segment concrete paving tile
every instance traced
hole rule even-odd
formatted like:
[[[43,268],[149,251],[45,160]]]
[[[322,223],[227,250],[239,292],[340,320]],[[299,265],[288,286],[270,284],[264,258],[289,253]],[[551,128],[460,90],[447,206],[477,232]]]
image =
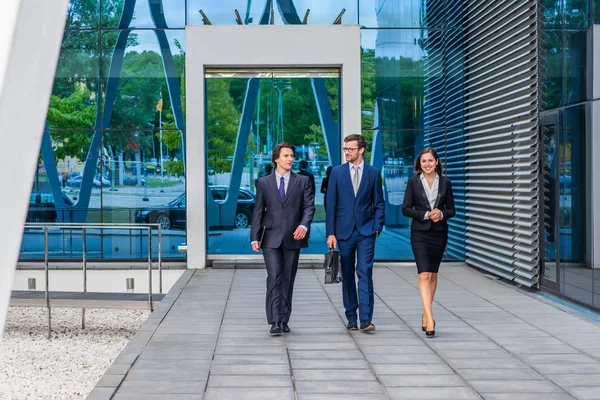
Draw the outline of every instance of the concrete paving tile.
[[[297,381],[295,385],[297,393],[317,393],[321,394],[332,393],[341,394],[345,393],[358,394],[372,394],[370,393],[379,394],[384,393],[383,389],[377,381],[325,381],[319,380],[317,381]]]
[[[96,384],[96,387],[114,387],[114,388],[118,387],[125,377],[125,375],[123,374],[117,375],[111,374],[107,374],[105,373]]]
[[[130,380],[126,379],[118,389],[118,394],[200,394],[204,393],[206,382],[198,380],[194,381],[176,380],[168,381],[147,380],[149,381],[135,380]]]
[[[543,374],[554,374],[571,373],[576,370],[578,373],[583,375],[588,374],[600,374],[600,364],[582,364],[564,363],[562,364],[535,364],[534,366],[536,370]]]
[[[291,362],[293,370],[306,369],[352,369],[368,369],[368,365],[366,361],[357,359],[353,360],[326,360],[304,359],[292,359]]]
[[[90,393],[87,397],[86,399],[93,400],[111,400],[112,397],[115,392],[116,388],[112,387],[95,387]]]
[[[477,391],[481,393],[551,393],[558,393],[563,392],[563,390],[548,380],[469,380],[468,383]]]
[[[454,373],[452,369],[446,364],[424,364],[411,363],[407,364],[373,364],[372,366],[378,376],[387,374],[396,375],[418,375],[422,376],[445,375],[453,375]]]
[[[501,369],[524,368],[529,368],[528,365],[516,359],[505,358],[495,359],[491,358],[485,359],[454,359],[446,358],[445,361],[453,367],[458,369],[463,368],[494,368]]]
[[[390,355],[399,354],[429,354],[431,355],[435,353],[425,344],[421,343],[422,344],[411,346],[405,346],[401,345],[395,346],[387,346],[383,345],[379,346],[371,345],[367,345],[361,344],[361,350],[366,354],[386,354]]]
[[[579,400],[592,400],[592,399],[596,400],[600,399],[600,385],[597,386],[571,387],[566,388],[570,394],[574,396]]]
[[[215,375],[286,375],[290,376],[291,374],[289,365],[283,364],[276,364],[272,365],[268,364],[237,365],[227,364],[222,364],[220,365],[213,365],[210,371],[211,378]]]
[[[294,372],[294,377],[295,381],[320,381],[318,380],[327,381],[333,380],[346,381],[362,381],[366,380],[375,382],[376,378],[369,369],[352,370],[332,369],[322,369],[308,370],[296,369]]]
[[[258,388],[292,387],[292,383],[291,376],[279,375],[211,375],[208,381],[208,387],[235,387]]]
[[[419,375],[379,375],[378,378],[384,387],[452,387],[467,386],[464,380],[455,375],[430,375],[425,378]]]
[[[553,393],[533,394],[511,393],[486,393],[482,395],[485,400],[540,400],[541,397],[545,400],[573,400],[572,396],[566,393]]]
[[[325,394],[307,393],[298,394],[298,400],[365,400],[366,396],[363,394],[349,394],[351,393],[337,394],[329,393]],[[367,395],[369,400],[389,400],[386,394],[375,394],[371,393]]]
[[[140,395],[132,394],[118,394],[111,398],[114,400],[202,400],[204,394],[196,394],[198,395],[190,394],[160,394],[156,395],[148,394],[138,394]]]
[[[547,379],[562,387],[573,386],[581,387],[590,386],[599,386],[600,378],[600,374],[581,374],[576,372],[578,371],[573,371],[573,373],[565,374],[551,374],[545,375]]]
[[[199,360],[209,360],[213,358],[213,354],[212,350],[199,351],[191,350],[185,351],[181,350],[177,351],[169,350],[146,350],[141,354],[145,359],[164,360],[172,359]]]
[[[357,350],[357,345],[352,341],[348,337],[348,340],[339,342],[321,342],[315,341],[307,342],[303,341],[301,342],[293,341],[288,344],[288,349],[292,351],[299,350],[303,351],[306,350],[331,350],[335,351],[350,350]]]
[[[461,369],[456,370],[459,375],[466,381],[477,380],[542,380],[546,378],[534,370],[530,368],[503,369],[487,368]]]
[[[529,364],[544,364],[554,363],[583,364],[599,364],[600,366],[600,361],[593,358],[582,353],[577,354],[529,354],[521,355],[520,358],[525,362]]]
[[[164,369],[160,370],[155,368],[151,369],[133,368],[127,376],[127,380],[132,381],[194,381],[198,380],[207,381],[210,369],[208,365],[206,367],[194,369],[183,369],[179,368],[170,370]]]
[[[281,346],[264,346],[266,345],[258,346],[226,346],[219,344],[216,348],[214,353],[226,355],[226,354],[233,355],[251,355],[255,354],[260,355],[287,355],[286,348]]]
[[[248,390],[247,388],[220,388],[212,387],[207,389],[204,400],[238,400],[242,399],[247,400],[294,400],[295,398],[293,388],[256,388],[252,390]]]
[[[480,400],[481,398],[475,391],[469,388],[457,387],[432,387],[428,388],[420,387],[391,387],[386,389],[386,391],[392,400],[401,399],[416,400],[414,399],[434,400],[441,399],[445,400],[449,399],[456,400],[468,400],[475,399]]]
[[[469,359],[474,358],[494,358],[498,359],[505,358],[514,358],[514,356],[510,353],[502,349],[498,350],[437,350],[436,353],[443,358],[450,358],[454,359],[467,358]]]
[[[421,364],[429,364],[444,363],[443,359],[435,354],[374,354],[366,353],[365,356],[370,363],[385,364],[401,364],[403,363],[408,364],[412,364],[416,363]]]
[[[264,364],[289,364],[289,361],[287,355],[230,355],[214,354],[213,365],[228,364],[241,365]]]
[[[342,350],[338,351],[316,350],[289,350],[290,359],[294,360],[307,359],[337,359],[344,360],[363,359],[363,355],[357,350]]]

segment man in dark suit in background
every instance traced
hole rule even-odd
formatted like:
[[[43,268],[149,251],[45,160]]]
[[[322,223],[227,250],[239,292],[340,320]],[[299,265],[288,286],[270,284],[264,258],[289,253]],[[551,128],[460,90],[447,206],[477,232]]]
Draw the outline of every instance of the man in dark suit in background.
[[[287,143],[280,143],[272,150],[272,162],[275,167],[274,173],[257,179],[256,200],[253,214],[250,238],[253,250],[259,252],[262,247],[267,273],[266,312],[271,334],[288,333],[290,329],[288,324],[292,309],[292,296],[300,249],[308,246],[307,233],[315,213],[314,192],[307,177],[293,173],[291,170],[295,156],[295,147]]]
[[[366,332],[375,330],[372,320],[374,301],[374,294],[372,274],[375,246],[375,239],[382,231],[384,224],[384,211],[385,205],[380,171],[366,163],[363,158],[366,147],[366,141],[363,136],[355,134],[345,137],[344,155],[347,162],[332,169],[326,193],[326,231],[328,248],[333,248],[339,245],[343,279],[342,283],[343,299],[348,330],[357,330],[357,308],[359,313],[361,331]],[[355,274],[358,274],[358,299],[356,289]]]
[[[308,163],[306,160],[302,160],[300,161],[299,162],[299,166],[300,170],[297,174],[302,175],[308,177],[309,180],[314,194],[315,192],[315,180],[314,175],[310,172],[308,170]]]

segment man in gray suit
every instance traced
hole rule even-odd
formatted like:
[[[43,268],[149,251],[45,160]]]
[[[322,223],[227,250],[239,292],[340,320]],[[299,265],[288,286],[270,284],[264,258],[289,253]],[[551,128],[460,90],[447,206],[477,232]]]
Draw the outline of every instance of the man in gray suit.
[[[280,143],[272,150],[272,162],[275,167],[274,173],[258,179],[256,187],[256,201],[253,214],[250,238],[253,250],[259,252],[262,247],[267,273],[266,312],[271,334],[288,333],[290,329],[288,324],[292,309],[292,296],[300,249],[308,246],[307,233],[315,213],[314,192],[307,177],[293,173],[291,169],[295,156],[295,147],[287,143]]]

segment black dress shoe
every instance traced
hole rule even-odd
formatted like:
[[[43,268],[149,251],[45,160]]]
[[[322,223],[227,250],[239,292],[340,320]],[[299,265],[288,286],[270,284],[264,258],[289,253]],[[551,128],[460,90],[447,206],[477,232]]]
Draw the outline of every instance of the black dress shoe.
[[[280,323],[273,323],[271,326],[270,330],[270,334],[276,335],[277,334],[281,334],[282,332],[282,327]]]
[[[375,330],[375,326],[369,321],[361,321],[360,326],[361,333],[362,332],[366,332],[373,331]]]
[[[347,329],[353,331],[359,330],[358,329],[357,320],[349,320],[347,325]]]
[[[289,325],[288,324],[284,322],[283,324],[282,322],[281,329],[283,333],[289,333],[290,331]]]

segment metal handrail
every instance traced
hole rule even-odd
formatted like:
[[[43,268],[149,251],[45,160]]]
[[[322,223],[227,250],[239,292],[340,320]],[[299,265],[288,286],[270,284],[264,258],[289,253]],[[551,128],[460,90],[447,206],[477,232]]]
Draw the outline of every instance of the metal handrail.
[[[86,232],[87,228],[115,229],[146,230],[148,241],[148,266],[149,280],[148,303],[150,311],[153,312],[152,293],[152,255],[151,251],[152,237],[152,229],[156,228],[158,235],[158,260],[159,282],[159,293],[162,294],[163,290],[162,267],[162,228],[161,224],[152,223],[150,224],[143,224],[117,223],[113,224],[95,223],[56,223],[52,224],[32,223],[26,223],[24,228],[39,228],[43,229],[44,235],[44,254],[45,276],[45,300],[48,313],[48,338],[51,338],[51,311],[49,295],[49,242],[48,238],[49,228],[70,229],[82,229],[82,253],[83,281],[83,293],[87,292],[87,265]],[[85,308],[82,308],[82,329],[85,329]]]

